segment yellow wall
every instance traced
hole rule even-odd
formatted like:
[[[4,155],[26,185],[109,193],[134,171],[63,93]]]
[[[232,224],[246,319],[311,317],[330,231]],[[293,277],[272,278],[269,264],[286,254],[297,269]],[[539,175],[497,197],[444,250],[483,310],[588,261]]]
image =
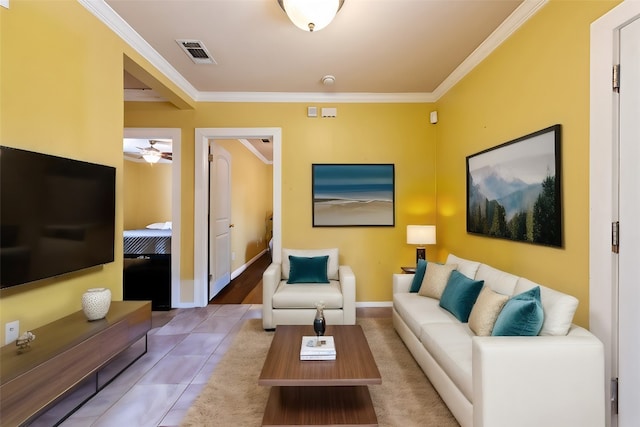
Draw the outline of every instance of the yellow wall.
[[[9,9],[0,7],[0,144],[112,166],[116,167],[116,236],[122,236],[123,222],[122,206],[123,196],[122,147],[123,127],[123,59],[126,55],[145,65],[157,80],[184,97],[176,87],[155,70],[117,36],[95,18],[75,0],[39,1],[12,0]],[[21,332],[35,328],[81,309],[81,295],[87,289],[93,287],[109,287],[114,300],[122,300],[122,238],[115,238],[115,261],[107,265],[11,288],[0,290],[0,344],[4,343],[4,323],[19,319]]]
[[[478,260],[575,296],[581,301],[574,322],[588,326],[589,288],[588,282],[589,214],[588,184],[589,180],[589,24],[618,3],[607,1],[552,1],[438,102],[439,117],[437,145],[438,233],[439,258],[443,261],[448,250],[460,256]],[[466,180],[465,157],[557,123],[562,124],[562,188],[564,248],[553,248],[471,235],[466,233]]]
[[[117,168],[117,206],[121,206],[122,170],[121,144],[112,144],[122,139],[122,50],[117,48],[114,35],[105,28],[97,27],[95,20],[89,19],[82,7],[65,2],[12,1],[9,9],[0,8],[2,72],[0,91],[2,132],[0,136],[2,144],[67,157],[109,165]],[[114,299],[122,299],[122,240],[116,242],[116,261],[107,265],[53,279],[49,279],[0,291],[0,324],[19,319],[22,332],[80,309],[81,294],[89,287],[110,287]],[[119,210],[116,216],[116,229],[122,229],[122,216]],[[38,59],[34,61],[33,50],[24,46],[37,47]],[[1,327],[2,340],[4,344],[4,327]],[[84,51],[93,53],[77,55]],[[64,25],[72,21],[75,25]]]
[[[331,104],[339,110],[336,119],[306,118],[306,104],[290,103],[198,103],[194,110],[178,111],[166,104],[154,103],[125,103],[125,127],[182,127],[182,264],[182,279],[193,278],[193,248],[194,128],[219,127],[282,127],[282,247],[338,247],[340,251],[340,262],[352,265],[357,278],[357,301],[391,301],[391,274],[400,271],[400,266],[415,263],[415,248],[406,244],[406,224],[435,223],[435,127],[429,123],[428,114],[434,109],[432,104]],[[396,178],[396,227],[313,228],[311,206],[311,163],[394,163]]]
[[[124,199],[123,204],[123,221],[125,230],[134,229],[141,229],[152,223],[171,221],[172,217],[171,212],[172,166],[167,163],[152,164],[139,162],[124,161],[123,186]]]
[[[437,180],[438,259],[443,260],[448,250],[466,257],[477,259],[577,296],[581,301],[575,321],[586,326],[588,309],[588,126],[589,24],[615,5],[618,1],[552,1],[475,70],[437,103],[440,121],[436,126],[428,123],[428,113],[436,107],[432,104],[332,104],[339,109],[337,119],[306,118],[306,103],[193,103],[175,86],[74,0],[40,1],[13,0],[10,9],[0,8],[0,142],[6,145],[111,165],[117,168],[117,200],[116,235],[120,236],[123,226],[123,184],[122,133],[124,127],[182,127],[182,208],[181,279],[193,279],[193,247],[194,129],[198,127],[281,127],[283,146],[283,247],[340,247],[342,262],[352,265],[357,276],[357,301],[387,301],[391,299],[390,274],[414,260],[414,249],[405,243],[405,225],[417,223],[430,224],[436,222],[436,176]],[[563,164],[564,248],[556,249],[472,236],[465,233],[465,156],[556,123],[563,124]],[[396,227],[311,228],[311,163],[394,163],[396,167]],[[122,297],[122,241],[116,238],[116,261],[100,268],[0,291],[0,325],[12,320],[21,320],[21,330],[31,329],[79,309],[81,293],[88,287],[109,286],[116,300]],[[126,105],[123,123],[122,72],[125,65],[140,72],[136,64],[150,75],[148,81],[161,84],[179,97],[181,110],[174,105],[158,103],[133,103]],[[38,46],[39,60],[33,61],[33,51],[23,46]]]
[[[232,158],[231,177],[231,222],[235,225],[231,231],[231,249],[234,256],[232,263],[232,272],[244,265],[266,249],[267,245],[266,234],[267,221],[273,212],[273,181],[272,166],[265,163],[247,149],[243,144],[236,140],[215,140],[217,144],[229,152]]]

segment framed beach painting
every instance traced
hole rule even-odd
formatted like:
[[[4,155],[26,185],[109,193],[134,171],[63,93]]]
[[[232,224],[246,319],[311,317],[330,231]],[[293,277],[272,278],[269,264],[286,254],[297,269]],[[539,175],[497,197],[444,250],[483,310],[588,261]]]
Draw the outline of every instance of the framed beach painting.
[[[395,209],[394,204],[395,186],[394,164],[312,164],[312,206],[313,216],[312,221],[314,227],[378,226],[394,226],[395,220]]]
[[[561,190],[561,125],[555,125],[467,157],[467,232],[492,237],[551,246],[562,247],[563,242]]]

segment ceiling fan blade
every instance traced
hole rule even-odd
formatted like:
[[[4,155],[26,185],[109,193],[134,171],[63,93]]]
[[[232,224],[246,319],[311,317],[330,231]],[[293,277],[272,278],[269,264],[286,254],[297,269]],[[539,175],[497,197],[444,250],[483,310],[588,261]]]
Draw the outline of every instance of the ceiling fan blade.
[[[154,147],[152,146],[148,146],[150,147],[136,147],[142,152],[157,152],[159,153],[160,151]]]
[[[132,159],[138,160],[142,159],[142,156],[134,153],[125,152],[124,155],[126,157]]]

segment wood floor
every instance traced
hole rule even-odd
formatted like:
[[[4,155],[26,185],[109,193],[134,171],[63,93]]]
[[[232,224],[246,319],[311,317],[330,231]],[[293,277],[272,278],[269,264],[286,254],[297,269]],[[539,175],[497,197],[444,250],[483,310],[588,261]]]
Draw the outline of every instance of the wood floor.
[[[210,304],[262,304],[262,275],[271,262],[270,254],[266,253],[246,268],[239,276],[234,279],[217,295],[210,301]]]

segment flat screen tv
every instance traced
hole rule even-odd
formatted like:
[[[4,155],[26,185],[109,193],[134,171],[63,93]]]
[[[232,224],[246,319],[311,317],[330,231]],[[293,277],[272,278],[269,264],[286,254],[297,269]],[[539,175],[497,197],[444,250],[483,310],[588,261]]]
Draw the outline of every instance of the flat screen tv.
[[[0,146],[0,288],[24,284],[107,263],[114,261],[115,217],[115,168],[108,166],[80,161],[8,147]]]

